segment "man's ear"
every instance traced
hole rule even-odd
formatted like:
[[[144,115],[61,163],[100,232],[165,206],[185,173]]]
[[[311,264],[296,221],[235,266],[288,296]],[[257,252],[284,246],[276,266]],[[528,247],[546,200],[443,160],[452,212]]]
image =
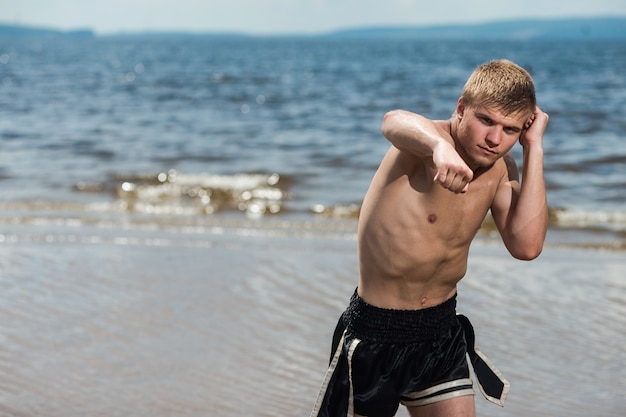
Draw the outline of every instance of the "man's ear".
[[[461,119],[463,118],[464,114],[465,106],[464,102],[463,97],[460,97],[458,100],[457,104],[456,113],[458,118]]]

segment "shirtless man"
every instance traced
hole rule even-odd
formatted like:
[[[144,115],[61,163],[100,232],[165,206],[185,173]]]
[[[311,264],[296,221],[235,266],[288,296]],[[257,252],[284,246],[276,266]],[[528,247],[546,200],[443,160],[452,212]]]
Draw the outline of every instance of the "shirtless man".
[[[533,80],[524,69],[507,60],[497,60],[479,66],[468,79],[451,119],[432,121],[419,115],[399,110],[386,113],[381,132],[392,144],[373,179],[362,206],[358,229],[360,277],[358,287],[336,328],[330,367],[312,416],[349,416],[392,417],[402,403],[412,416],[475,416],[473,383],[470,377],[466,353],[470,356],[480,383],[484,367],[474,363],[472,330],[469,321],[458,319],[455,313],[457,284],[466,273],[470,245],[489,210],[508,250],[517,259],[532,260],[541,254],[548,223],[548,213],[543,172],[543,136],[549,117],[537,107]],[[515,162],[509,152],[518,140],[523,148],[522,183]],[[493,401],[502,405],[509,383],[500,378],[506,385]]]

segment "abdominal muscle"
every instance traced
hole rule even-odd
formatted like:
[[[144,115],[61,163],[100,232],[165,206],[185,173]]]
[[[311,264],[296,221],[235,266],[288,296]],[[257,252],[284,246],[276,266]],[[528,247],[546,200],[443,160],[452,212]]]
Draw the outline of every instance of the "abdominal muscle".
[[[378,240],[371,241],[361,240],[359,249],[360,267],[359,294],[367,303],[383,308],[409,310],[422,309],[440,304],[452,297],[456,292],[456,286],[466,273],[468,247],[451,248],[438,242],[428,241],[428,248],[412,246],[406,247],[394,245],[385,245],[384,241]]]

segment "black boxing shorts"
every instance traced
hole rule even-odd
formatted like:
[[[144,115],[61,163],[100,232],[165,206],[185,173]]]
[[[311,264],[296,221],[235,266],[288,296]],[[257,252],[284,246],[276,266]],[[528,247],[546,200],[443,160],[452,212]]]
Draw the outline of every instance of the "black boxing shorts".
[[[342,315],[334,333],[330,364],[311,417],[349,417],[355,414],[373,417],[394,417],[400,404],[407,406],[419,406],[475,393],[467,359],[468,352],[478,379],[481,390],[487,399],[502,405],[508,391],[509,384],[482,354],[474,348],[474,334],[470,323],[464,316],[456,315],[456,295],[440,305],[420,310],[398,310],[378,308],[365,302],[355,291],[346,310]],[[483,380],[488,383],[485,391]]]

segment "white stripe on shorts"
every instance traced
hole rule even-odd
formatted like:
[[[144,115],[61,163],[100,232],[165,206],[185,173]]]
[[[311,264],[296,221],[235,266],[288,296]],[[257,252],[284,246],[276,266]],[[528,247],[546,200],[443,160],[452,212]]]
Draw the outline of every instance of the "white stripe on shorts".
[[[469,377],[457,380],[451,381],[436,385],[427,389],[420,391],[402,395],[402,404],[406,406],[420,406],[458,397],[468,395],[475,395],[475,392],[472,386],[473,382]]]
[[[325,378],[323,382],[319,393],[314,407],[309,417],[317,417],[323,402],[325,394],[340,357],[344,342],[345,330],[343,334],[326,373]]]

